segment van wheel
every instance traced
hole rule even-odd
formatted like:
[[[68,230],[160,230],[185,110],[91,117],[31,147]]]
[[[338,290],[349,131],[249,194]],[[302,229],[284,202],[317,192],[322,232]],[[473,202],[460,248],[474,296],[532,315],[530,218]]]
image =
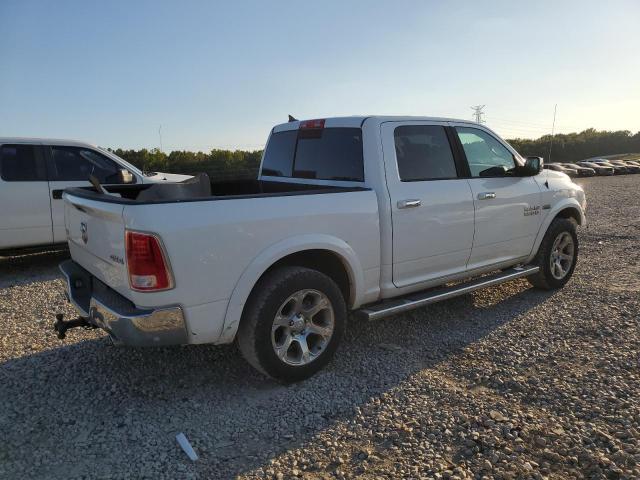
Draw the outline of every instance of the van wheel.
[[[299,267],[282,267],[269,273],[256,285],[243,314],[237,337],[238,346],[245,359],[259,371],[277,380],[289,383],[306,379],[325,366],[331,359],[344,333],[347,315],[346,304],[339,287],[331,278],[315,270]]]
[[[534,287],[548,290],[562,288],[570,279],[576,266],[578,255],[578,241],[576,231],[576,224],[573,219],[557,218],[552,221],[545,235],[533,263],[541,268],[539,272],[527,278]]]

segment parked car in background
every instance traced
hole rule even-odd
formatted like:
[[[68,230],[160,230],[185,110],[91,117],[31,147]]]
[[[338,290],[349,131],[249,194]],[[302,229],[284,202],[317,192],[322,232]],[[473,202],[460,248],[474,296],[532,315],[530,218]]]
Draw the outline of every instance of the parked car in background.
[[[601,165],[590,161],[581,161],[576,163],[580,166],[586,167],[595,170],[596,174],[602,176],[607,176],[614,175],[614,167],[612,166]]]
[[[567,168],[573,169],[577,171],[578,176],[583,177],[592,176],[596,175],[596,173],[594,169],[586,167],[581,166],[574,163],[563,163],[559,165],[561,165]]]
[[[610,163],[616,167],[623,167],[626,169],[626,173],[640,173],[640,165],[638,166],[635,165],[631,162],[620,160],[609,160],[609,164]]]
[[[626,163],[631,165],[640,167],[640,160],[625,160]]]
[[[65,188],[89,186],[88,176],[93,175],[104,185],[131,184],[144,184],[162,182],[176,182],[191,178],[191,176],[155,172],[145,173],[111,152],[89,144],[75,141],[46,139],[0,138],[0,244],[0,252],[7,254],[29,247],[47,247],[57,245],[66,245],[66,233],[64,225],[64,205],[61,194]]]
[[[615,174],[617,175],[630,173],[626,166],[616,165],[612,164],[610,161],[603,159],[596,159],[591,162],[601,165],[613,168]]]
[[[559,172],[542,170],[541,157],[524,158],[486,126],[467,121],[424,117],[390,117],[360,116],[289,122],[275,126],[265,147],[258,180],[213,184],[201,176],[177,185],[125,185],[106,188],[117,197],[88,187],[65,190],[66,221],[71,259],[61,264],[69,298],[81,316],[70,325],[58,314],[55,327],[59,335],[72,326],[89,325],[105,329],[118,344],[138,345],[230,343],[235,340],[247,361],[266,375],[288,382],[307,378],[330,361],[345,329],[349,310],[372,321],[501,282],[526,277],[538,288],[560,289],[571,277],[578,255],[577,225],[584,223],[585,196],[581,187]]]
[[[544,168],[564,173],[570,176],[570,177],[574,177],[578,176],[578,171],[575,169],[567,167],[563,164],[557,163],[549,163],[544,165]]]

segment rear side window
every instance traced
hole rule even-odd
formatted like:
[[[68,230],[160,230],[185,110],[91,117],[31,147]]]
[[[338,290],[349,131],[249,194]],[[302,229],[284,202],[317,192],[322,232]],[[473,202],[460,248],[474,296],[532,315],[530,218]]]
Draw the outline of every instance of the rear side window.
[[[79,147],[51,146],[52,158],[52,179],[59,181],[88,181],[90,175],[94,175],[101,183],[108,184],[114,184],[121,183],[121,178],[119,172],[119,166],[114,162],[103,155],[90,149]]]
[[[362,144],[362,133],[360,128],[325,128],[321,129],[296,130],[273,133],[265,152],[262,170],[263,175],[326,180],[364,181],[364,175]]]
[[[399,126],[394,131],[394,138],[398,168],[401,181],[414,181],[438,179],[457,178],[457,172],[453,155],[444,127],[439,126],[415,125]]]
[[[5,181],[21,182],[32,181],[46,181],[46,167],[39,147],[32,145],[21,145],[2,145],[0,148],[0,178]]]

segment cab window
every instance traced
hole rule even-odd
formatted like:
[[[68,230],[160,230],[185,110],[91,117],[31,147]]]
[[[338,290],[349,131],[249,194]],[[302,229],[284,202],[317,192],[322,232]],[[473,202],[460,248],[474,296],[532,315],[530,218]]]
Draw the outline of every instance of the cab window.
[[[362,141],[362,132],[360,128],[341,128],[333,128],[289,130],[272,134],[265,151],[262,167],[262,175],[325,180],[364,181],[364,171]]]
[[[457,178],[457,172],[454,158],[444,127],[440,126],[414,125],[398,126],[394,131],[394,138],[397,162],[400,178],[402,182]]]
[[[88,181],[90,175],[94,175],[98,179],[100,183],[109,184],[115,184],[122,183],[120,172],[120,166],[105,156],[94,151],[83,147],[51,146],[52,167],[51,178],[56,181]]]
[[[10,182],[46,181],[46,169],[40,147],[32,145],[16,144],[18,145],[5,144],[0,147],[0,178],[5,181]]]
[[[487,177],[510,176],[514,174],[516,166],[514,158],[511,152],[494,137],[480,129],[469,127],[455,127],[456,131],[464,150],[472,177]]]

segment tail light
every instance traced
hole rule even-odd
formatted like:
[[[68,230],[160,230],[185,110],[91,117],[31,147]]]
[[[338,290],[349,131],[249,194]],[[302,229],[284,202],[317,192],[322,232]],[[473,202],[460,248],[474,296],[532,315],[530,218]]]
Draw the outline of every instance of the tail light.
[[[160,240],[157,236],[152,234],[132,231],[126,231],[126,254],[130,285],[133,290],[146,292],[153,291],[159,291],[173,288],[173,280],[165,254]]]
[[[300,130],[313,129],[323,129],[325,124],[325,119],[314,119],[312,120],[307,120],[300,122],[299,127]]]

